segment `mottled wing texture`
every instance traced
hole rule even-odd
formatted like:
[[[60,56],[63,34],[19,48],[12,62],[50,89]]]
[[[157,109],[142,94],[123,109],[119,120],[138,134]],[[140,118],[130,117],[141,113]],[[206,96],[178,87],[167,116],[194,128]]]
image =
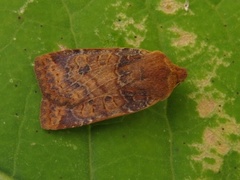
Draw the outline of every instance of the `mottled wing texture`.
[[[41,113],[40,118],[42,128],[54,130],[77,127],[142,110],[155,103],[168,97],[176,85],[185,79],[187,75],[186,70],[171,63],[164,54],[159,51],[151,52],[139,49],[121,48],[110,48],[106,49],[83,49],[65,50],[40,56],[35,59],[35,70],[43,96],[41,107]]]

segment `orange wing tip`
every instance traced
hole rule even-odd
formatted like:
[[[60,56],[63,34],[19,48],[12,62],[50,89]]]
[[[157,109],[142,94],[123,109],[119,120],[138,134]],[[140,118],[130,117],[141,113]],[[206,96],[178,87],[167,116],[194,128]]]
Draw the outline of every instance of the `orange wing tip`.
[[[185,68],[177,67],[176,69],[177,79],[178,84],[179,83],[184,81],[187,77],[188,76],[187,71]]]

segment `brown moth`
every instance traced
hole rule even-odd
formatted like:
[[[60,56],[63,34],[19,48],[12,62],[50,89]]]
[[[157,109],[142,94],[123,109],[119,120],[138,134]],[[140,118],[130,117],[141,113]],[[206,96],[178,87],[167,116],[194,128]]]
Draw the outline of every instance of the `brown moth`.
[[[175,87],[187,77],[187,73],[186,69],[176,66],[160,51],[155,51],[151,52],[143,49],[121,48],[108,48],[104,49],[82,49],[64,50],[47,54],[40,56],[35,59],[35,71],[43,96],[41,106],[41,112],[40,117],[42,129],[54,130],[78,127],[105,120],[111,118],[137,112],[155,104],[156,103],[165,99],[169,96]]]

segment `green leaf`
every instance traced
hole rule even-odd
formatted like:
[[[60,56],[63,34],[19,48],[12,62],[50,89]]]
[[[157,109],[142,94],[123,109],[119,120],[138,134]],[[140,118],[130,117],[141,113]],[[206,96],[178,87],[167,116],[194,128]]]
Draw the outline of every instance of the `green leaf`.
[[[54,1],[40,0],[0,0],[0,20],[1,24],[0,33],[0,80],[1,84],[0,91],[1,96],[0,107],[0,179],[198,179],[240,179],[239,167],[240,149],[240,116],[239,112],[240,100],[240,50],[240,33],[239,29],[240,21],[240,3],[233,0],[223,0],[191,1],[177,0],[128,1],[124,0],[94,0],[90,1],[82,0],[58,0]],[[175,63],[188,69],[189,76],[186,81],[177,87],[168,99],[140,112],[91,125],[79,128],[56,131],[46,131],[40,128],[39,117],[41,94],[33,69],[34,58],[39,55],[60,49],[61,47],[70,48],[131,47],[162,51]]]

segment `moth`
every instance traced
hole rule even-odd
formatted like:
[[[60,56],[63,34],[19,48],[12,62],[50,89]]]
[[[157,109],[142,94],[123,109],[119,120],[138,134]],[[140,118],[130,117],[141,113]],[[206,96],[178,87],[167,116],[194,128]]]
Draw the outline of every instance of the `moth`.
[[[149,107],[160,101],[162,101],[168,97],[176,86],[187,77],[187,70],[173,64],[161,51],[149,51],[141,49],[127,48],[103,48],[101,49],[69,49],[51,53],[40,56],[35,59],[35,72],[42,94],[41,110],[40,115],[40,120],[42,128],[48,130],[55,130],[78,127],[90,124],[139,111]]]

